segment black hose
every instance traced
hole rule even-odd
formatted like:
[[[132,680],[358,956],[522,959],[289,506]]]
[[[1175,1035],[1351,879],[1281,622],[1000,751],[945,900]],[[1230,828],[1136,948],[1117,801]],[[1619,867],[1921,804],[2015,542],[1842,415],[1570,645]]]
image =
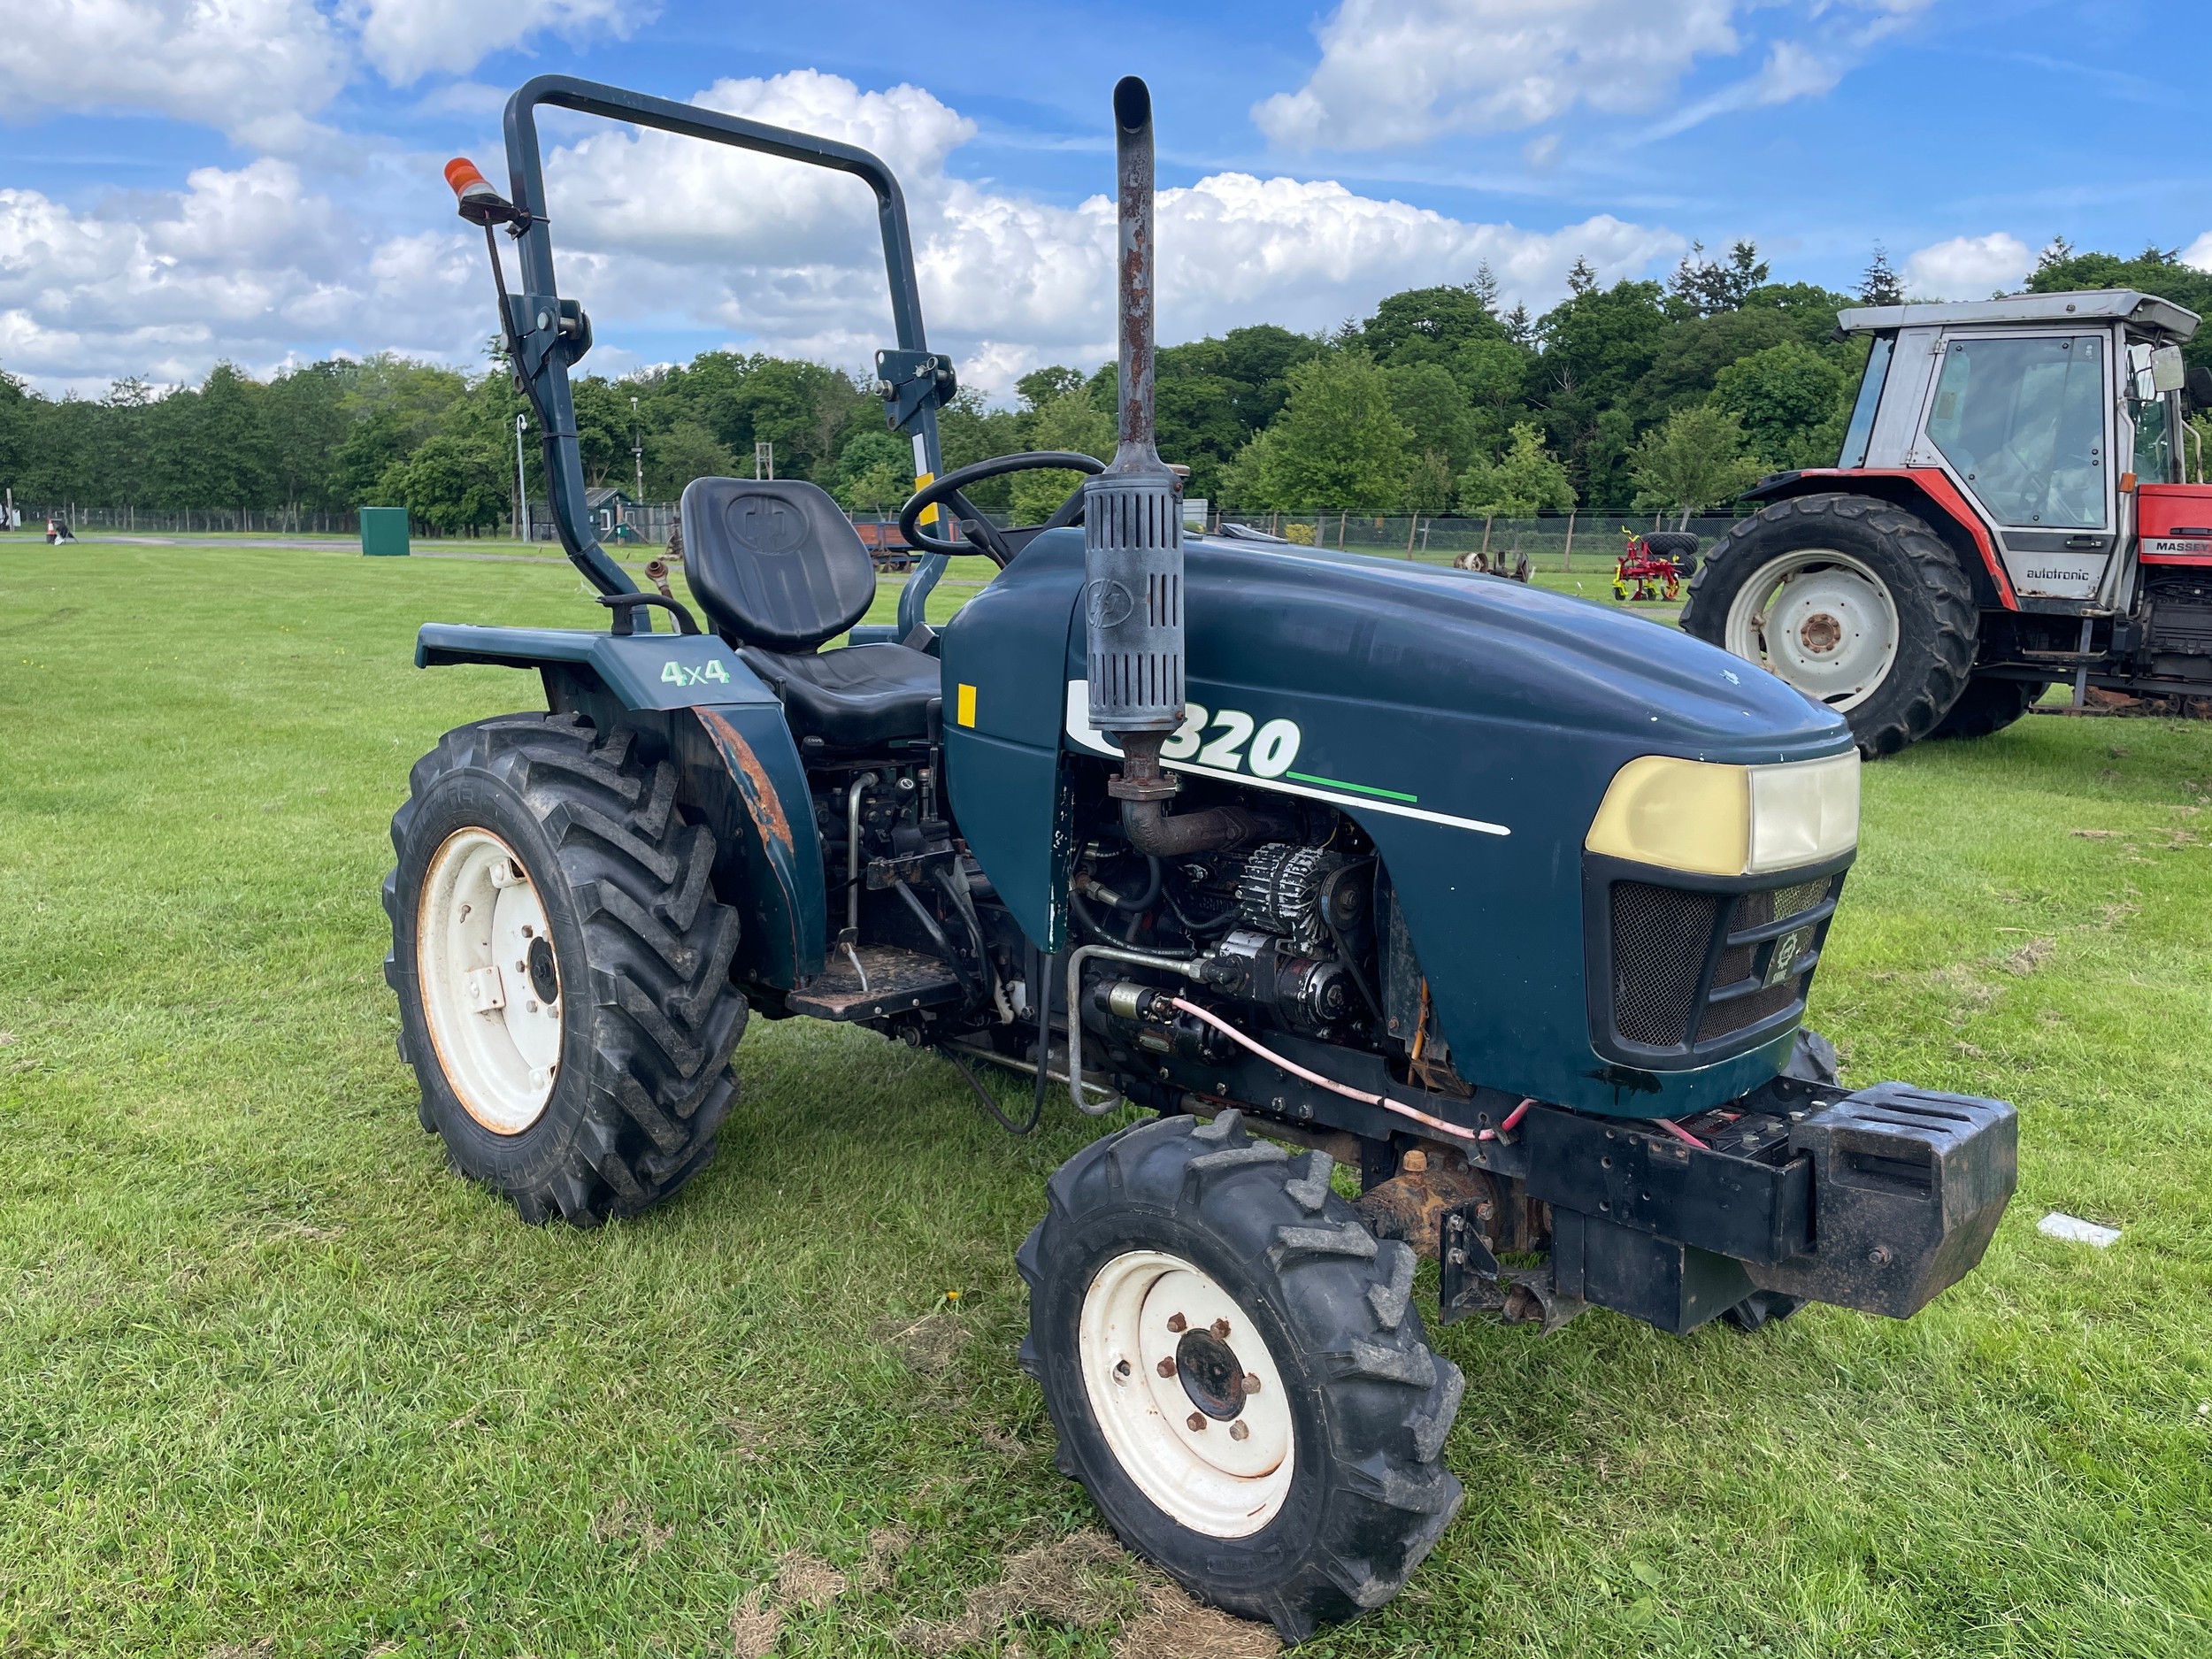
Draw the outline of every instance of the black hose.
[[[1009,1133],[1015,1136],[1025,1135],[1034,1129],[1041,1117],[1042,1091],[1041,1087],[1033,1102],[1032,1113],[1025,1122],[1017,1125],[1000,1110],[995,1100],[984,1087],[964,1060],[948,1046],[935,1045],[935,1051],[952,1064],[968,1083],[983,1109]]]
[[[908,904],[931,940],[937,953],[953,971],[965,992],[972,996],[980,997],[981,994],[957,953],[941,926],[906,883],[894,882],[893,887]]]
[[[1148,872],[1148,880],[1146,889],[1138,896],[1133,899],[1117,898],[1111,901],[1113,907],[1125,912],[1148,910],[1157,900],[1164,887],[1164,865],[1159,856],[1148,855],[1146,858]]]
[[[1030,1121],[1032,1127],[1041,1117],[1048,1084],[1050,1022],[1055,993],[1057,984],[1060,956],[1056,953],[1042,956],[1041,986],[1043,999],[1038,1012],[1038,1040],[1033,1100]],[[1033,959],[1038,954],[1033,945],[1030,951]]]

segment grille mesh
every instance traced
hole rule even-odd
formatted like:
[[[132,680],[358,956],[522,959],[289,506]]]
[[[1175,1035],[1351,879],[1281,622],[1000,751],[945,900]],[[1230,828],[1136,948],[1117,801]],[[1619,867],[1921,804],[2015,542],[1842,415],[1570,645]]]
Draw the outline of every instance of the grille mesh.
[[[1751,1026],[1790,1007],[1801,995],[1802,976],[1793,975],[1774,985],[1740,997],[1710,1004],[1700,1022],[1697,1041],[1705,1042]]]
[[[1684,1043],[1696,995],[1697,985],[1721,897],[1634,882],[1618,882],[1612,888],[1612,987],[1615,1025],[1624,1040],[1655,1047],[1675,1047]]]

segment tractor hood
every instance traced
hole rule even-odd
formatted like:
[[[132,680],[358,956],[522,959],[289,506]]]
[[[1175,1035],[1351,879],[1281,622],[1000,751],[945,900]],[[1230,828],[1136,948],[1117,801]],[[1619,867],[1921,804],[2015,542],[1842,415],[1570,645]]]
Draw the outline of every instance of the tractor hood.
[[[1668,1116],[1734,1097],[1777,1071],[1791,1035],[1696,1070],[1632,1075],[1593,1048],[1585,980],[1585,838],[1611,778],[1631,759],[1655,754],[1750,765],[1837,755],[1852,748],[1843,719],[1738,657],[1630,613],[1494,578],[1357,555],[1194,537],[1187,542],[1187,720],[1163,753],[1170,770],[1330,802],[1356,820],[1380,849],[1452,1051],[1471,1079],[1590,1110]],[[980,787],[995,767],[1010,789],[1027,755],[1114,752],[1087,720],[1080,534],[1071,530],[1041,535],[946,629],[942,648],[954,805],[972,848],[1033,938],[1062,935],[1054,872],[1017,844],[1052,845],[1048,806],[1043,830],[1003,810],[1008,789]]]

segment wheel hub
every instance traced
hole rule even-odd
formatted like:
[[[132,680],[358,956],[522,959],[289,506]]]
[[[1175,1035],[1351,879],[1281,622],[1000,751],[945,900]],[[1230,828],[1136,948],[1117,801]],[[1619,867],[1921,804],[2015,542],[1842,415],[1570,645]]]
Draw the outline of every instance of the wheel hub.
[[[1135,1250],[1102,1265],[1086,1293],[1079,1332],[1079,1360],[1094,1415],[1119,1465],[1150,1502],[1181,1525],[1217,1538],[1248,1537],[1273,1518],[1288,1494],[1295,1460],[1294,1429],[1281,1372],[1252,1315],[1217,1282],[1188,1261],[1164,1252]]]
[[[1841,711],[1855,707],[1878,690],[1897,657],[1901,633],[1896,602],[1881,576],[1860,560],[1834,549],[1804,548],[1769,560],[1738,592],[1731,606],[1721,641],[1726,649],[1764,667],[1804,694]]]
[[[1175,1356],[1176,1371],[1191,1402],[1208,1417],[1218,1421],[1234,1420],[1243,1410],[1247,1396],[1246,1374],[1241,1362],[1224,1338],[1209,1328],[1189,1330],[1178,1344]]]
[[[544,906],[519,857],[499,836],[473,826],[453,833],[434,853],[425,875],[417,919],[418,978],[426,1022],[445,1079],[472,1118],[498,1135],[519,1134],[538,1120],[550,1097],[560,1062],[563,1025],[557,960]]]

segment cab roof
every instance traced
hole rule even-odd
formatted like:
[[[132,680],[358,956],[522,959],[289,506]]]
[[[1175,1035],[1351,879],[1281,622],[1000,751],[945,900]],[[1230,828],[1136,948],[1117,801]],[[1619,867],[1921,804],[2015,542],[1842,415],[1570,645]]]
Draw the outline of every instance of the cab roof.
[[[1915,303],[1846,309],[1839,312],[1839,330],[1847,334],[1905,327],[2004,323],[2038,325],[2124,321],[2144,331],[2185,342],[2194,334],[2200,320],[2198,315],[2164,299],[2130,288],[2013,295],[1984,301]]]

